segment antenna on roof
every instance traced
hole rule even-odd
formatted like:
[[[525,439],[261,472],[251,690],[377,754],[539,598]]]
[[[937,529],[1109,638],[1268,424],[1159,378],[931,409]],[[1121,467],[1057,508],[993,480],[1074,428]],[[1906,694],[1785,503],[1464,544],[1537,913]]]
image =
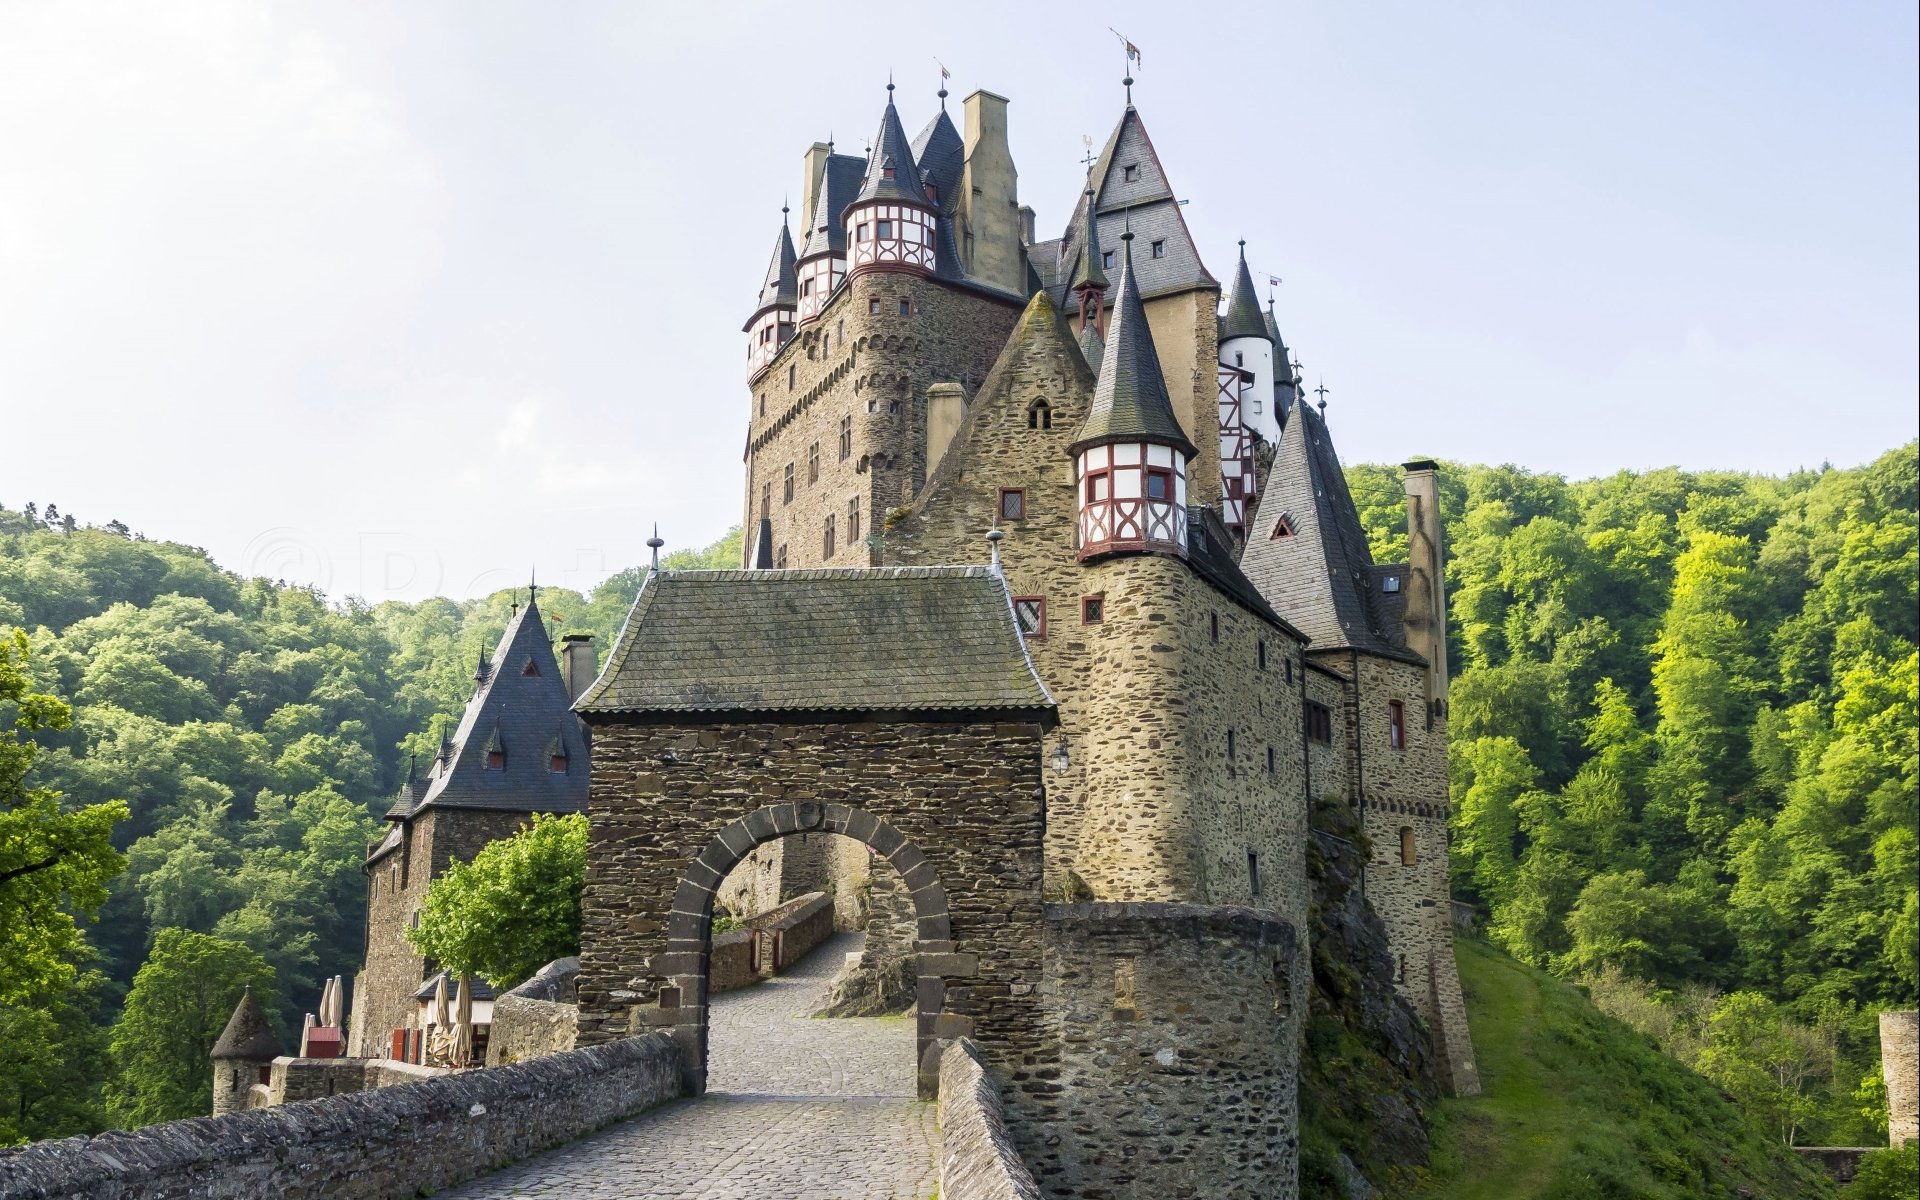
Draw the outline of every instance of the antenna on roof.
[[[651,570],[657,573],[659,569],[659,550],[666,543],[659,537],[657,521],[654,526],[653,535],[646,543],[651,552]]]

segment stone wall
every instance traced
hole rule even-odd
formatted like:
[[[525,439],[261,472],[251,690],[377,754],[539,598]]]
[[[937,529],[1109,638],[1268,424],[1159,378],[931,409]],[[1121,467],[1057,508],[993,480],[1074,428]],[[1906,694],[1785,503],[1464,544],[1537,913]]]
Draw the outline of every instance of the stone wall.
[[[820,891],[795,898],[755,917],[747,918],[747,927],[716,934],[712,936],[707,989],[712,994],[733,990],[775,975],[832,936],[834,929],[834,897]]]
[[[583,905],[580,1040],[591,1046],[649,1028],[672,1028],[681,1041],[694,1091],[703,1087],[712,888],[753,845],[803,830],[839,833],[860,839],[891,860],[914,896],[918,925],[918,1034],[923,1052],[937,1037],[972,1036],[1007,1070],[1044,1069],[1051,1053],[1041,1036],[1039,1004],[1042,805],[1039,772],[1041,725],[1018,723],[886,723],[633,725],[597,721],[590,835]]]
[[[1283,919],[1244,908],[1170,904],[1047,905],[1045,1001],[1050,1032],[1061,1045],[1058,1074],[1016,1083],[1013,1131],[1021,1155],[1047,1194],[1125,1200],[1290,1200],[1297,1195],[1298,1120],[1296,1095],[1301,1012],[1295,976],[1304,973],[1296,930]]]
[[[680,1071],[673,1039],[656,1034],[492,1070],[462,1072],[412,1084],[87,1137],[42,1142],[0,1152],[0,1196],[13,1200],[257,1200],[268,1195],[283,1200],[374,1200],[431,1193],[571,1140],[680,1094]]]
[[[754,932],[748,929],[734,929],[712,935],[708,980],[708,994],[717,994],[737,989],[759,981],[761,977],[754,964]]]
[[[943,1200],[1040,1200],[1041,1193],[1013,1145],[1005,1120],[999,1093],[987,1076],[978,1046],[964,1038],[949,1042],[941,1054],[938,1091],[939,1119],[942,1132],[940,1194]]]
[[[1882,1012],[1879,1018],[1882,1064],[1886,1084],[1889,1113],[1889,1144],[1896,1147],[1920,1138],[1920,1013],[1915,1010]]]
[[[564,1052],[574,1047],[577,1031],[577,1006],[573,1003],[539,1000],[507,993],[495,998],[486,1052],[486,1067],[493,1068]]]

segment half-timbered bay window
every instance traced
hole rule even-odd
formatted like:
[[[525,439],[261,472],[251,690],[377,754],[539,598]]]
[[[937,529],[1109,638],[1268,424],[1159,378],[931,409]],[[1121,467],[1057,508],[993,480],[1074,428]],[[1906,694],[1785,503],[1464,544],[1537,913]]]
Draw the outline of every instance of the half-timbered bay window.
[[[1120,443],[1089,447],[1078,457],[1082,500],[1080,519],[1081,559],[1127,550],[1155,550],[1184,554],[1187,536],[1185,459],[1172,447],[1154,443]]]
[[[857,214],[850,214],[849,270],[855,273],[873,269],[901,269],[930,274],[935,266],[934,241],[935,212],[910,204],[876,203],[861,206]]]

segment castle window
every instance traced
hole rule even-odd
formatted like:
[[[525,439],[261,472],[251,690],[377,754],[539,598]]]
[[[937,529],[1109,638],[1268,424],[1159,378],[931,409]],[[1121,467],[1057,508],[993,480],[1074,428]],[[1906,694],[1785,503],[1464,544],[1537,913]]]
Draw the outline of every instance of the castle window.
[[[1028,424],[1030,429],[1051,430],[1051,409],[1044,399],[1036,400],[1028,409]]]
[[[1102,252],[1102,264],[1103,268],[1110,269],[1115,266],[1115,252],[1110,250]]]
[[[791,504],[795,495],[795,467],[793,463],[789,463],[784,466],[783,499],[783,504]]]
[[[1403,953],[1398,956],[1398,976],[1396,983],[1403,985],[1406,983],[1406,957]]]
[[[877,315],[880,310],[880,302],[878,297],[870,297],[868,301],[868,311],[869,315]]]
[[[1046,631],[1045,598],[1038,596],[1013,597],[1014,612],[1020,632],[1030,638],[1045,638]]]
[[[1152,241],[1150,245],[1150,254],[1153,259],[1162,259],[1166,257],[1166,245],[1164,239]]]
[[[1399,577],[1395,575],[1389,575],[1382,578],[1381,584],[1383,593],[1391,594],[1398,593],[1401,589],[1401,582]]]
[[[801,281],[801,293],[802,297],[811,295],[814,279],[810,276]]]
[[[1252,897],[1256,899],[1260,898],[1262,893],[1259,866],[1259,859],[1257,851],[1250,849],[1246,851],[1250,890]]]
[[[787,544],[781,543],[776,550],[775,563],[777,569],[786,569],[788,564]]]
[[[758,399],[759,407],[759,416],[764,418],[766,414],[766,397],[764,393],[761,393]]]
[[[1257,656],[1259,669],[1264,670],[1267,668],[1267,650],[1264,640],[1260,640],[1257,644]]]
[[[1235,365],[1239,367],[1244,367],[1244,353],[1240,352],[1236,352],[1235,357]]]
[[[790,391],[796,386],[797,376],[797,365],[790,363],[787,379],[787,386]]]
[[[1085,479],[1086,502],[1095,503],[1107,501],[1111,494],[1111,484],[1109,472],[1105,470],[1088,472]]]
[[[1123,180],[1126,182],[1137,182],[1140,177],[1140,169],[1138,164],[1126,164],[1123,168]]]
[[[1266,749],[1266,767],[1269,774],[1274,774],[1276,771],[1276,755],[1274,747],[1270,745]]]
[[[764,518],[770,513],[771,501],[771,482],[767,481],[762,483],[761,504],[761,514]]]
[[[1164,501],[1172,499],[1174,492],[1173,473],[1167,469],[1149,467],[1146,472],[1145,485],[1146,496],[1149,500]]]
[[[903,297],[899,302],[899,316],[906,317],[911,315],[911,300]]]
[[[829,559],[833,558],[836,549],[835,540],[835,517],[831,513],[825,517],[823,540],[823,557]]]
[[[882,173],[883,179],[890,180],[896,178],[896,169],[890,162],[882,167]],[[883,227],[886,223],[882,222]],[[886,236],[883,232],[882,236]]]
[[[1094,594],[1082,596],[1082,624],[1087,625],[1102,623],[1104,619],[1104,594]]]
[[[836,326],[835,343],[836,347],[840,346],[844,344],[844,319],[836,321]]]
[[[810,444],[807,454],[807,481],[810,486],[818,483],[820,474],[820,464],[821,458],[820,443],[816,441]]]
[[[1226,732],[1226,743],[1227,755],[1231,767],[1231,762],[1236,756],[1236,731],[1230,727]]]
[[[568,761],[565,754],[555,754],[550,757],[549,769],[552,774],[566,774],[568,769]]]
[[[1219,621],[1217,611],[1210,614],[1210,641],[1217,644],[1219,640]]]
[[[522,675],[529,677],[537,677],[541,674],[535,661],[530,658],[523,667]]]
[[[1003,488],[999,490],[998,512],[999,518],[1003,520],[1016,521],[1025,519],[1025,493],[1023,488]]]
[[[1389,702],[1389,744],[1392,749],[1405,750],[1405,732],[1404,707],[1401,701],[1395,700]]]
[[[1332,729],[1331,710],[1326,705],[1310,701],[1306,706],[1305,719],[1309,738],[1313,741],[1330,745],[1332,741]]]
[[[1295,530],[1289,513],[1283,512],[1277,519],[1270,535],[1270,541],[1294,536]]]
[[[1114,1011],[1119,1012],[1134,1013],[1136,1007],[1135,992],[1135,982],[1136,976],[1135,959],[1117,959],[1115,963],[1114,980]]]
[[[876,237],[881,240],[893,238],[893,223],[889,220],[878,220],[876,224]]]
[[[1403,826],[1399,828],[1400,851],[1400,859],[1403,866],[1417,866],[1418,858],[1416,840],[1412,826]]]
[[[486,767],[490,770],[504,770],[506,756],[503,750],[489,750],[486,755]]]
[[[864,241],[868,240],[868,226],[865,222],[856,224],[856,241]]]
[[[850,458],[852,446],[852,423],[851,416],[842,417],[839,428],[838,455],[840,461],[845,461]]]
[[[847,527],[846,534],[847,540],[850,545],[857,543],[860,537],[861,520],[860,515],[860,502],[859,497],[855,496],[848,501],[847,512]]]
[[[1292,685],[1294,681],[1294,671],[1292,659],[1289,657],[1285,662],[1286,681],[1288,685]]]

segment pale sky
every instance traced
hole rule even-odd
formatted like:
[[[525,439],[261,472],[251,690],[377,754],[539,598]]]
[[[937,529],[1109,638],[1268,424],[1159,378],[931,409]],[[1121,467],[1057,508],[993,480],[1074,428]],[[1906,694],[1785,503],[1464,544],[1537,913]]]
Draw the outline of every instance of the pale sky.
[[[738,520],[746,401],[741,333],[806,145],[829,134],[856,152],[876,126],[890,69],[910,133],[934,113],[939,57],[953,72],[951,108],[977,86],[1007,95],[1021,196],[1057,236],[1083,177],[1083,135],[1102,143],[1122,111],[1117,26],[1143,50],[1135,97],[1210,268],[1224,278],[1242,236],[1257,274],[1282,276],[1275,311],[1311,382],[1326,380],[1330,426],[1348,462],[1438,456],[1586,475],[1669,464],[1766,470],[1862,462],[1915,436],[1920,383],[1915,6],[1908,0],[1834,4],[974,4],[966,10],[914,4],[44,3],[0,1],[0,503],[36,502],[206,547],[222,565],[378,599],[477,595],[527,578],[582,588],[644,557],[653,521],[673,548],[705,544]]]

